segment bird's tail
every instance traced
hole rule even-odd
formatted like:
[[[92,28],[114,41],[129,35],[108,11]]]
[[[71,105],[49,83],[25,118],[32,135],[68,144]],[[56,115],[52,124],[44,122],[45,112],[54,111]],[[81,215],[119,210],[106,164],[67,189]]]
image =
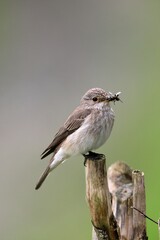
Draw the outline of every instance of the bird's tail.
[[[36,185],[35,189],[38,190],[41,186],[44,181],[50,172],[51,171],[50,166],[48,166],[40,178],[37,184]]]

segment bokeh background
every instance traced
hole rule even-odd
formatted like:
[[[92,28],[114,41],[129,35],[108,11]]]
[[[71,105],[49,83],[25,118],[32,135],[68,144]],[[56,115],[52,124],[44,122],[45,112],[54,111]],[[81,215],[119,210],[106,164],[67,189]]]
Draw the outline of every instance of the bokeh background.
[[[71,111],[77,106],[82,95],[91,87],[100,87],[112,92],[121,91],[123,103],[117,102],[113,107],[116,113],[116,119],[113,131],[109,140],[99,151],[107,155],[107,166],[118,160],[124,161],[132,167],[144,171],[145,175],[147,206],[147,214],[157,221],[160,216],[160,189],[159,185],[160,163],[160,11],[160,2],[155,0],[151,1],[125,0],[120,1],[106,0],[42,0],[18,0],[8,1],[1,0],[0,5],[0,30],[1,34],[0,47],[0,145],[1,152],[0,169],[0,240],[29,240],[74,239],[78,240],[91,239],[91,225],[89,213],[85,198],[85,178],[83,160],[81,156],[69,160],[54,171],[46,181],[39,191],[34,190],[35,184],[48,162],[49,158],[40,162],[40,154],[51,141],[55,133]],[[156,224],[146,221],[149,239],[158,239],[158,232]]]

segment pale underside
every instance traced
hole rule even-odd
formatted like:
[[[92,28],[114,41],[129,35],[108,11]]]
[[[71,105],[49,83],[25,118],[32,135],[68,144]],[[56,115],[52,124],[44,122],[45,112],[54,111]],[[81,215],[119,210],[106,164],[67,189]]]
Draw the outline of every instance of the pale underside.
[[[51,159],[50,164],[50,169],[53,169],[62,162],[71,156],[73,156],[79,154],[84,154],[92,150],[94,150],[98,148],[105,143],[108,138],[110,135],[113,126],[114,120],[114,116],[113,112],[111,108],[99,109],[98,108],[91,112],[85,119],[81,126],[66,138],[61,144],[58,150],[55,154]]]

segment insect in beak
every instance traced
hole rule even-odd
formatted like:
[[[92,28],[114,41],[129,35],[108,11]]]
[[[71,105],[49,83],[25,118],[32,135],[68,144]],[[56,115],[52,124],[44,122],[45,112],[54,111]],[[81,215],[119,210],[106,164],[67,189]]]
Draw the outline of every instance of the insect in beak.
[[[109,92],[109,96],[107,98],[108,101],[113,101],[115,103],[117,101],[118,101],[122,102],[120,98],[119,99],[119,94],[120,96],[121,92],[115,93],[117,94],[111,94],[113,93]]]

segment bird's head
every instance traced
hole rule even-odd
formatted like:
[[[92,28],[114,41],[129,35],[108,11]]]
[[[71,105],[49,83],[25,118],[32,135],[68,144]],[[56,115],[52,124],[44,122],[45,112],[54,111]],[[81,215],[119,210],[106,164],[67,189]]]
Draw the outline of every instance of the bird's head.
[[[113,102],[117,101],[121,101],[119,97],[120,93],[119,91],[117,94],[112,94],[111,92],[107,93],[107,92],[100,88],[93,88],[89,90],[84,94],[84,95],[81,100],[81,103],[85,103],[89,105],[90,106],[94,106],[94,105],[98,106],[109,105],[109,102],[113,101]]]

